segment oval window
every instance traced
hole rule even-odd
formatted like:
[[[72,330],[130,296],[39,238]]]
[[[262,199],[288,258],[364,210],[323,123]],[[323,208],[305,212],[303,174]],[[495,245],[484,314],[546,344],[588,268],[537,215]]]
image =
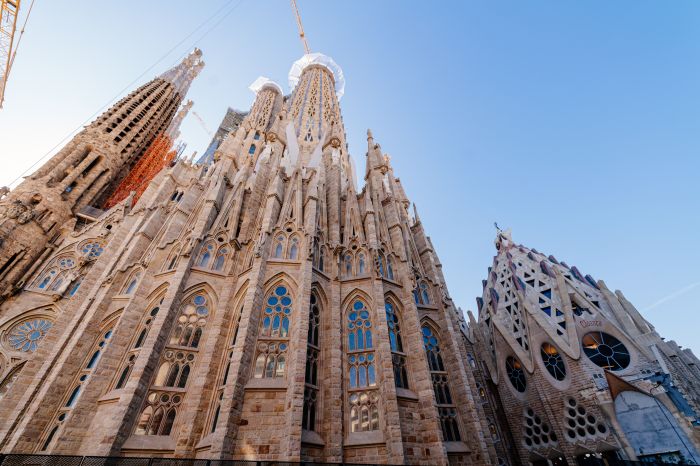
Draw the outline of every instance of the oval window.
[[[551,376],[557,380],[560,381],[564,380],[566,376],[566,370],[563,359],[556,347],[548,343],[543,343],[541,347],[541,356],[545,367]]]
[[[590,332],[582,337],[582,345],[585,354],[593,363],[602,368],[613,371],[618,371],[626,368],[630,363],[630,355],[628,350],[623,343],[616,338],[604,332]]]
[[[524,392],[527,385],[523,367],[520,361],[512,356],[507,357],[505,362],[506,372],[511,383],[515,389],[519,392]]]

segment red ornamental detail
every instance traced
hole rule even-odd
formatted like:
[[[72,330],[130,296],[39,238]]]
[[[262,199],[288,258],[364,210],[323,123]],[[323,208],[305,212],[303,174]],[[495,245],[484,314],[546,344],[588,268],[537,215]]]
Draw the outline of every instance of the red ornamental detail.
[[[148,186],[150,182],[162,169],[170,164],[176,156],[176,152],[173,148],[172,140],[167,135],[158,135],[141,158],[122,181],[115,191],[105,203],[103,208],[108,209],[127,198],[132,191],[136,192],[131,206],[134,206]]]

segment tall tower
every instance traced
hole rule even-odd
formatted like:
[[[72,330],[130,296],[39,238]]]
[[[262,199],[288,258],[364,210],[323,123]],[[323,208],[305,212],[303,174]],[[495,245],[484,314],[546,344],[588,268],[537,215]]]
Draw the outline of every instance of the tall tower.
[[[136,205],[122,201],[84,230],[64,238],[59,249],[43,258],[22,292],[0,306],[0,334],[16,335],[4,352],[7,361],[23,358],[24,366],[7,364],[0,386],[0,445],[1,451],[142,456],[156,453],[163,456],[286,461],[334,461],[400,464],[495,464],[495,451],[484,438],[487,427],[473,394],[476,388],[460,335],[464,323],[447,290],[439,259],[391,166],[391,161],[368,130],[363,188],[358,188],[352,158],[348,152],[339,101],[345,84],[341,69],[329,56],[310,53],[295,63],[290,72],[291,95],[285,97],[281,86],[263,77],[254,82],[255,102],[237,130],[222,142],[209,166],[179,160],[156,175]],[[71,285],[55,284],[60,273]]]
[[[230,108],[228,108],[226,113],[211,141],[205,152],[203,154],[197,161],[197,163],[204,164],[210,164],[213,160],[214,152],[218,149],[221,144],[228,136],[233,134],[240,125],[248,112],[244,112]]]
[[[0,291],[5,297],[26,282],[26,273],[31,271],[34,264],[51,253],[63,230],[70,230],[79,214],[92,218],[100,213],[93,208],[101,206],[146,151],[156,137],[164,132],[173,118],[191,83],[203,66],[201,50],[195,50],[179,64],[136,90],[119,101],[79,133],[62,149],[40,168],[9,193],[5,187],[5,194],[0,201]]]
[[[498,387],[493,393],[508,415],[500,420],[511,433],[521,461],[536,464],[595,464],[596,458],[698,463],[700,447],[692,431],[698,423],[700,374],[697,359],[688,351],[683,352],[672,342],[666,343],[620,291],[611,292],[605,284],[554,258],[513,242],[509,231],[499,232],[496,241],[497,252],[484,285],[484,296],[477,299],[479,313],[478,322],[471,320],[471,342],[476,345],[491,383]]]
[[[166,131],[156,137],[144,154],[121,182],[104,204],[103,208],[108,209],[125,199],[133,192],[132,204],[135,204],[146,189],[151,180],[166,166],[172,162],[178,154],[173,142],[179,135],[179,126],[193,105],[193,101],[189,100],[179,110]]]

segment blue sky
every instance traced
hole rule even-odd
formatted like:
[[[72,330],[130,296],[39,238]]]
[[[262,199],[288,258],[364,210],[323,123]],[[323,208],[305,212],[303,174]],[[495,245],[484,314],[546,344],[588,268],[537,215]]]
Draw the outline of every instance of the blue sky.
[[[393,166],[417,208],[441,258],[452,295],[463,309],[472,309],[493,254],[494,222],[513,229],[513,240],[555,256],[622,291],[665,337],[700,353],[700,249],[697,245],[700,161],[700,3],[694,1],[488,2],[465,1],[443,2],[298,0],[311,49],[331,55],[345,71],[346,93],[341,103],[352,155],[362,168],[368,127],[392,159]],[[9,183],[27,168],[155,63],[129,90],[174,64],[216,21],[209,22],[158,63],[159,59],[222,6],[232,12],[196,44],[203,49],[207,65],[189,92],[197,112],[214,132],[227,106],[247,109],[254,97],[246,87],[261,74],[280,82],[286,90],[289,66],[303,53],[287,0],[135,1],[69,0],[58,2],[37,1],[19,52],[0,119],[0,185]],[[210,138],[195,118],[188,117],[181,130],[189,150],[204,150]]]

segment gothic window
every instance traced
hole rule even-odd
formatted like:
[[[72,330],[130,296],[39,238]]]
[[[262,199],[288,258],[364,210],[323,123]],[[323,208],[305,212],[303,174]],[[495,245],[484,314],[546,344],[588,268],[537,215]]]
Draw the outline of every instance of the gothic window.
[[[176,390],[185,388],[196,363],[198,348],[208,318],[210,314],[208,298],[201,292],[197,292],[184,301],[169,340],[163,352],[160,363],[159,369],[152,383],[145,403],[135,430],[136,435],[170,435],[176,419],[178,407],[185,393]]]
[[[137,424],[135,432],[136,435],[170,435],[176,416],[178,408],[182,400],[182,395],[156,391],[149,393],[146,403],[146,406],[142,412]]]
[[[592,362],[600,367],[608,370],[617,371],[624,369],[630,364],[630,355],[628,350],[623,343],[616,338],[604,332],[590,332],[582,337],[582,345],[585,354]]]
[[[260,138],[260,133],[257,131],[256,131],[253,138],[255,140],[259,140]]]
[[[377,385],[376,365],[372,339],[372,325],[369,311],[365,303],[359,299],[355,299],[347,315],[346,327],[347,343],[347,350],[346,354],[348,385],[349,389],[350,427],[351,432],[379,430],[379,397],[376,389]]]
[[[298,237],[294,236],[290,239],[290,244],[289,248],[288,257],[289,259],[296,260],[298,259],[299,245],[299,241]]]
[[[40,289],[48,289],[48,287],[52,280],[53,280],[57,273],[57,269],[51,269],[44,274],[37,287]]]
[[[123,294],[129,295],[133,293],[139,281],[141,273],[139,272],[134,273],[128,283],[124,290]]]
[[[390,280],[394,280],[394,275],[392,262],[394,261],[392,259],[389,255],[387,258],[387,278]]]
[[[200,257],[198,262],[198,266],[204,268],[208,266],[211,259],[214,254],[214,245],[211,241],[205,244],[200,253]]]
[[[379,269],[379,273],[381,277],[385,277],[385,259],[383,253],[380,252],[377,257],[377,264]]]
[[[96,341],[82,365],[82,369],[76,374],[64,399],[62,406],[55,415],[53,420],[49,425],[42,444],[42,451],[45,451],[50,445],[56,434],[75,405],[81,394],[83,388],[92,373],[111,338],[113,332],[111,327],[101,330]]]
[[[417,305],[430,305],[431,301],[430,302],[429,287],[425,280],[420,280],[417,285],[413,292],[414,296],[414,300]]]
[[[441,355],[440,343],[436,334],[430,326],[423,324],[422,329],[423,341],[434,390],[435,398],[442,430],[444,441],[461,441],[458,418],[456,407],[449,388],[449,376],[444,365]]]
[[[254,369],[254,378],[269,378],[284,377],[286,368],[286,351],[288,347],[288,340],[289,326],[292,309],[292,299],[287,286],[279,285],[266,296],[257,347],[257,354]]]
[[[101,255],[104,250],[104,246],[100,243],[96,241],[91,241],[83,244],[80,250],[83,255],[89,260],[95,259]]]
[[[42,318],[33,318],[24,321],[12,327],[8,333],[8,342],[11,348],[17,351],[26,352],[30,353],[36,351],[40,343],[45,337],[47,333],[53,325],[52,321]]]
[[[251,155],[255,154],[256,148],[255,144],[251,144],[251,145],[248,152]]]
[[[276,258],[281,258],[283,257],[285,238],[283,235],[278,235],[276,238],[274,245],[274,250],[273,257]]]
[[[521,362],[516,358],[512,356],[507,356],[505,363],[506,373],[511,383],[515,389],[519,392],[525,392],[527,384],[523,366]]]
[[[358,256],[358,275],[361,275],[365,273],[365,258],[364,253],[359,253]]]
[[[218,271],[222,271],[225,265],[226,259],[229,252],[227,246],[223,246],[219,248],[213,267],[213,270]]]
[[[566,376],[566,371],[563,359],[561,355],[553,345],[548,343],[543,343],[541,347],[541,357],[545,367],[551,376],[560,381],[564,380]]]
[[[186,352],[169,350],[165,352],[165,356],[157,373],[154,385],[160,387],[172,387],[185,388],[191,369],[191,365],[195,358],[195,354]]]
[[[161,297],[159,304],[151,308],[149,312],[142,318],[142,321],[136,331],[136,339],[127,354],[121,370],[115,386],[115,389],[123,388],[126,384],[140,349],[144,343],[154,319],[159,311],[159,306],[164,301]]]
[[[177,265],[179,257],[180,251],[180,247],[177,245],[175,245],[166,262],[166,266],[163,270],[174,270]]]
[[[344,272],[346,277],[351,277],[352,275],[353,264],[352,263],[353,259],[351,253],[350,255],[349,253],[345,255],[344,260]]]
[[[403,346],[401,332],[401,325],[399,317],[394,306],[390,301],[386,301],[385,304],[386,317],[389,334],[391,351],[392,351],[392,360],[395,383],[396,387],[408,389],[408,379],[406,367],[406,357]]]
[[[228,350],[224,353],[223,370],[223,374],[219,376],[218,388],[214,396],[213,413],[211,417],[211,432],[215,432],[217,423],[220,415],[223,398],[224,389],[227,383],[232,362],[234,355],[234,348],[237,340],[238,330],[243,310],[243,306],[241,305],[238,312],[238,315],[233,326],[229,329],[229,334],[233,333],[230,339],[230,343],[228,346]],[[245,290],[242,290],[239,294],[243,296]]]
[[[197,348],[202,337],[203,329],[206,324],[209,311],[206,298],[203,294],[197,294],[188,300],[182,309],[175,328],[170,339],[170,345],[186,346]]]
[[[84,276],[80,276],[75,280],[70,288],[69,294],[69,298],[75,295],[79,289],[82,283]]]
[[[305,383],[304,400],[302,422],[302,427],[307,430],[313,431],[316,427],[316,417],[317,403],[319,396],[319,356],[320,352],[319,341],[320,319],[319,299],[314,291],[310,296],[309,324],[307,340],[307,355],[305,375]]]
[[[0,384],[0,399],[2,399],[12,386],[19,376],[21,370],[26,362],[26,361],[14,367],[2,381]]]

